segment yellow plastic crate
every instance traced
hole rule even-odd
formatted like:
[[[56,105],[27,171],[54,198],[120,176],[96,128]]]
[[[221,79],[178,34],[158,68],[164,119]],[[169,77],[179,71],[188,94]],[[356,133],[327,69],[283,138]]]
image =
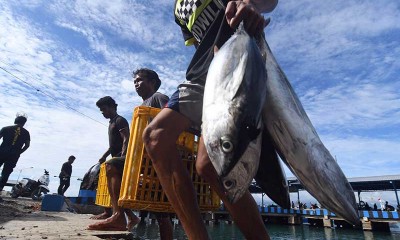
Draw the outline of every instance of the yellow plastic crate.
[[[143,131],[152,119],[159,113],[160,109],[141,106],[135,108],[131,126],[131,130],[124,170],[119,200],[119,205],[125,208],[129,208],[137,210],[144,210],[160,212],[174,212],[174,211],[162,189],[151,161],[145,150],[142,138]],[[184,165],[186,166],[192,179],[197,196],[197,200],[201,211],[212,211],[217,210],[220,206],[220,200],[216,193],[212,191],[207,183],[197,175],[195,168],[195,160],[197,153],[198,138],[192,134],[186,132],[182,133],[177,141],[177,147]],[[100,186],[100,179],[102,175],[100,173],[97,197],[102,198],[109,198],[108,192],[104,191]],[[103,206],[101,203],[109,203],[109,200],[101,200],[96,198],[96,204]]]
[[[106,174],[105,163],[101,164],[98,182],[97,190],[96,195],[96,199],[95,204],[98,205],[105,207],[111,207],[111,201],[107,185],[107,181]]]

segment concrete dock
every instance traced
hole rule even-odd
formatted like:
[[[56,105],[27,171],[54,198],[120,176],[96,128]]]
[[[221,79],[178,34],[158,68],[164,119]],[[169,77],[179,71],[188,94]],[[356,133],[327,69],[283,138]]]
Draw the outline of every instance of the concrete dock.
[[[129,234],[127,231],[110,231],[106,232],[102,231],[93,231],[85,230],[86,226],[97,221],[89,219],[92,214],[77,214],[66,212],[42,212],[38,211],[21,217],[9,219],[2,219],[2,223],[0,225],[0,239],[78,239],[127,239]]]
[[[129,232],[125,231],[90,231],[84,229],[89,225],[99,220],[95,220],[89,219],[92,214],[79,214],[68,212],[60,212],[40,211],[41,202],[32,201],[31,199],[23,198],[14,199],[3,196],[3,200],[0,204],[0,239],[58,239],[129,239]]]

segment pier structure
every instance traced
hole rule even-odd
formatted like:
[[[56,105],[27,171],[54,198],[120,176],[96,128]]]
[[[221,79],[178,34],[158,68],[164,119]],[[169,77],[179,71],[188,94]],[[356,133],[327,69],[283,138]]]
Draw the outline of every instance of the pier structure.
[[[306,223],[312,226],[323,226],[328,228],[343,227],[353,227],[335,214],[325,209],[285,209],[278,207],[268,207],[260,206],[259,210],[262,217],[265,222],[270,223],[286,224],[297,225]],[[358,193],[358,200],[360,209],[366,206],[362,206],[361,193],[369,191],[394,191],[398,205],[394,209],[399,209],[399,200],[396,187],[400,185],[400,175],[388,175],[386,176],[348,178],[353,190]],[[369,208],[364,210],[359,210],[360,222],[363,230],[370,231],[390,231],[389,224],[393,222],[400,222],[399,211],[371,211]],[[230,225],[233,221],[228,213],[222,207],[219,211],[203,213],[205,224],[217,224],[223,220]],[[71,203],[81,206],[86,206],[80,209],[83,213],[88,205],[92,205],[95,201],[95,196],[84,194],[80,192],[79,196],[68,198]],[[299,191],[305,190],[296,178],[288,178],[289,192],[297,192],[298,197],[297,201],[300,202]],[[249,187],[250,192],[254,194],[260,193],[264,195],[261,189],[254,183]],[[16,181],[8,181],[9,186],[15,184]],[[179,222],[176,218],[175,220]]]
[[[285,209],[278,207],[261,207],[260,205],[259,209],[261,216],[266,223],[296,225],[306,224],[313,226],[332,228],[340,227],[347,228],[353,228],[354,226],[348,223],[343,219],[326,209]],[[389,224],[395,222],[400,222],[399,211],[369,211],[359,210],[360,220],[360,226],[363,230],[370,231],[390,231]],[[206,223],[213,221],[216,223],[223,221],[230,223],[232,220],[229,215],[229,213],[222,208],[220,211],[209,214]]]

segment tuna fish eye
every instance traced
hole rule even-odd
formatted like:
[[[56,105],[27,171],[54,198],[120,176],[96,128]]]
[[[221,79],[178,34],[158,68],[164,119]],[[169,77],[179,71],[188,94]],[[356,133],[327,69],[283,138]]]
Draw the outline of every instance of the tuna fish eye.
[[[235,187],[236,183],[236,181],[234,180],[225,180],[223,183],[223,184],[225,188],[226,189],[228,190],[234,187]]]
[[[230,140],[230,139],[223,137],[221,139],[221,143],[222,151],[226,153],[228,153],[232,151],[233,149],[233,144]]]

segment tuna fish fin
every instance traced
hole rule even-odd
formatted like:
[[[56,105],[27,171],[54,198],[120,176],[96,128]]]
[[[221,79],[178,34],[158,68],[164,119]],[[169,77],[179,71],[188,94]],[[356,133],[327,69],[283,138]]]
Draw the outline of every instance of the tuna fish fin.
[[[288,185],[286,177],[274,146],[273,146],[271,138],[267,130],[264,129],[262,139],[261,152],[259,166],[255,179],[258,186],[266,193],[269,198],[280,206],[287,209],[290,208],[290,199]]]
[[[226,89],[229,89],[228,93],[230,94],[230,99],[234,99],[238,96],[240,96],[240,92],[243,80],[243,76],[245,76],[245,72],[248,59],[248,54],[249,53],[245,52],[244,53],[240,58],[237,63],[236,67],[232,73],[231,81],[228,81],[227,84]]]

